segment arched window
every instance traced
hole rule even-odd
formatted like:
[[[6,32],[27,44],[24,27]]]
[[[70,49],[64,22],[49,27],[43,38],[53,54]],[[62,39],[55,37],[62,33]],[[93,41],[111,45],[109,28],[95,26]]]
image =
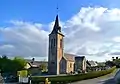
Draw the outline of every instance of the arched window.
[[[55,40],[55,38],[53,43],[55,47],[56,44]]]
[[[63,42],[61,38],[60,40],[60,48],[62,48],[63,44]]]
[[[51,39],[51,48],[55,47],[56,46],[56,42],[55,39]]]
[[[70,68],[72,68],[72,63],[70,63]]]
[[[51,49],[53,45],[53,39],[51,39]]]
[[[55,64],[55,62],[50,62],[53,64]]]

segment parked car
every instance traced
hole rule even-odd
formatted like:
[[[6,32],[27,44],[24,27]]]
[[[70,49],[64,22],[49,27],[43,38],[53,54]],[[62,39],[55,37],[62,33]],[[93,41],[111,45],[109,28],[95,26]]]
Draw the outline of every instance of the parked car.
[[[4,80],[7,84],[7,82],[12,82],[10,83],[15,82],[19,81],[18,80],[18,77],[10,75],[11,76],[6,76],[5,75]]]

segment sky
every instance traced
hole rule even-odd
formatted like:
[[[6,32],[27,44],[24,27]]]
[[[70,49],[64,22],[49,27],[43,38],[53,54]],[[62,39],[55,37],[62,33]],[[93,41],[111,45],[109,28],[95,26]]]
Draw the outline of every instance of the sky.
[[[120,28],[119,29],[120,23],[120,11],[119,0],[1,0],[0,3],[0,55],[2,55],[6,54],[8,57],[21,56],[27,59],[33,57],[37,59],[35,60],[42,60],[46,59],[47,61],[48,51],[48,35],[51,31],[54,24],[55,17],[58,12],[59,16],[60,24],[62,28],[62,31],[65,35],[64,50],[66,53],[70,53],[78,55],[85,55],[88,60],[103,61],[108,60],[112,58],[112,56],[119,56],[120,54],[120,32],[119,34]],[[57,5],[59,9],[57,11]]]

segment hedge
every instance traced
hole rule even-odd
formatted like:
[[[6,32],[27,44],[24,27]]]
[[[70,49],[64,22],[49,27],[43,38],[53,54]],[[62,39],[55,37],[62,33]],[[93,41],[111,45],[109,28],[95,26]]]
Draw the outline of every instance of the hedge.
[[[108,70],[98,71],[91,72],[82,74],[72,75],[60,76],[48,77],[50,76],[47,77],[51,83],[52,84],[56,84],[58,81],[59,83],[60,84],[60,82],[64,83],[65,84],[66,83],[78,81],[82,80],[95,78],[98,77],[109,74],[115,70],[116,68],[117,67],[113,67],[109,69]],[[40,82],[44,82],[46,77],[35,76],[33,77],[32,78],[32,84],[39,84]]]

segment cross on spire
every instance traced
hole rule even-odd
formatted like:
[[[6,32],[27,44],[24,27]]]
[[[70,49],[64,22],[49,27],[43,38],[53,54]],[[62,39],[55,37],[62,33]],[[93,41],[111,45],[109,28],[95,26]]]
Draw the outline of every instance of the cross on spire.
[[[58,15],[59,10],[58,3],[57,5],[57,9],[56,7],[57,13]]]

